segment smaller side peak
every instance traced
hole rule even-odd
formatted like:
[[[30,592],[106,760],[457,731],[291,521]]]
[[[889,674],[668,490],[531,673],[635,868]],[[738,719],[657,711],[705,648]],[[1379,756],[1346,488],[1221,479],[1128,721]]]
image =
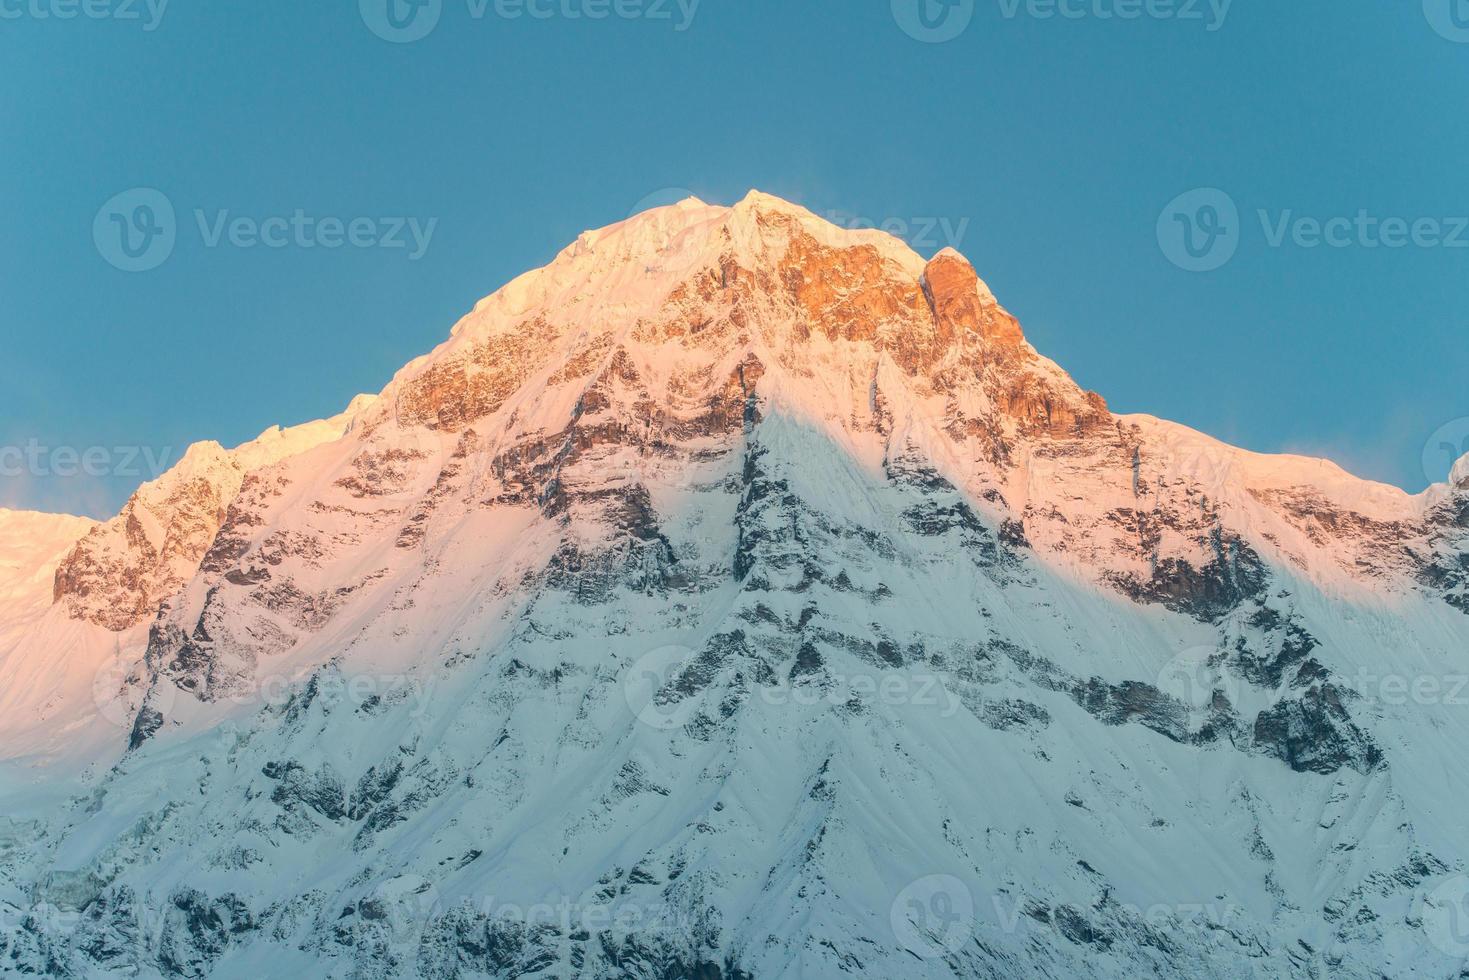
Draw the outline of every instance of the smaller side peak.
[[[750,211],[758,211],[775,212],[800,215],[809,214],[807,209],[779,197],[752,188],[734,207],[735,211],[745,212]]]
[[[984,306],[998,305],[993,293],[979,277],[971,262],[953,247],[945,247],[928,260],[923,275],[923,284],[931,295],[940,292],[950,296],[972,291]]]
[[[926,262],[923,277],[923,283],[930,294],[952,295],[961,292],[977,290],[980,284],[978,276],[971,263],[953,248],[946,248]]]
[[[711,206],[687,188],[679,187],[670,187],[645,196],[633,207],[628,218],[635,218],[640,215],[650,212],[668,209],[680,211],[706,209]]]
[[[974,283],[984,301],[992,303],[996,300],[988,287],[978,276],[971,261],[964,255],[952,246],[947,246],[935,254],[927,263],[925,278],[935,271],[944,270],[939,274],[959,276]]]
[[[198,465],[220,460],[228,460],[230,452],[225,446],[216,440],[206,439],[191,443],[179,461],[179,466],[190,465]]]
[[[356,415],[370,408],[379,401],[379,395],[370,393],[360,393],[353,398],[347,407],[344,414],[349,415]]]
[[[702,199],[685,189],[676,189],[665,192],[661,192],[644,198],[628,216],[633,219],[651,212],[662,211],[684,212],[709,209],[710,205]]]
[[[1469,453],[1456,462],[1451,471],[1449,479],[1450,484],[1456,488],[1469,489]]]
[[[57,526],[73,525],[80,526],[92,526],[98,523],[95,519],[70,513],[8,508],[0,507],[0,523],[29,524],[49,524]]]
[[[928,261],[923,273],[921,283],[939,325],[941,337],[960,338],[966,330],[977,333],[990,343],[1007,348],[1020,346],[1025,340],[1015,319],[1000,308],[992,293],[979,277],[969,260],[953,248],[945,248]]]

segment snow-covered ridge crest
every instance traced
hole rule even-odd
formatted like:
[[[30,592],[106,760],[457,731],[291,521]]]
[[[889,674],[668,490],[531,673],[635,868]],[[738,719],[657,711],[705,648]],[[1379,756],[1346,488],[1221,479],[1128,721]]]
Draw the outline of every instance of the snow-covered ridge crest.
[[[828,249],[870,247],[915,279],[922,273],[926,261],[901,240],[877,229],[845,229],[783,199],[754,190],[734,206],[709,205],[696,198],[652,209],[603,228],[584,232],[546,267],[523,274],[476,305],[474,313],[454,327],[454,334],[516,319],[534,313],[555,320],[561,311],[593,314],[604,311],[635,315],[657,312],[669,294],[697,271],[720,267],[721,262],[731,258],[748,268],[780,264],[795,227]]]
[[[376,395],[359,395],[341,415],[288,428],[272,426],[255,439],[229,450],[213,440],[191,444],[179,462],[158,478],[140,486],[114,519],[91,528],[59,565],[55,578],[52,597],[73,615],[119,632],[152,617],[161,603],[193,576],[248,474],[338,439],[376,402]]]
[[[50,605],[52,584],[55,568],[66,554],[97,522],[89,518],[66,515],[0,509],[0,581],[0,623],[9,625]]]

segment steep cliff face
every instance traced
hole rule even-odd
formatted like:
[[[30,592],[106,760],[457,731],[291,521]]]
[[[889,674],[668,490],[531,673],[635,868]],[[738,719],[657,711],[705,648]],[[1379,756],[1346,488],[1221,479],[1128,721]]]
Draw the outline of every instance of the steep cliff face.
[[[117,633],[153,617],[161,603],[193,576],[219,529],[247,473],[341,437],[354,416],[373,401],[364,395],[339,417],[288,429],[273,428],[251,442],[229,451],[213,441],[192,445],[178,464],[157,480],[140,487],[114,519],[91,529],[59,565],[54,578],[53,599],[77,619],[84,619]]]
[[[341,977],[800,977],[1449,976],[1456,967],[1440,913],[1466,864],[1460,817],[1469,789],[1454,756],[1469,719],[1450,689],[1465,670],[1469,479],[1412,498],[1315,460],[1252,455],[1149,416],[1118,416],[1037,352],[963,257],[949,250],[927,262],[884,234],[838,230],[789,203],[755,193],[731,209],[689,201],[583,236],[555,260],[493,294],[329,438],[243,466],[201,453],[87,538],[56,577],[60,606],[108,626],[149,620],[146,650],[127,687],[126,759],[0,854],[0,961],[19,971],[241,977],[269,969]],[[1438,679],[1438,697],[1397,698],[1397,680]]]

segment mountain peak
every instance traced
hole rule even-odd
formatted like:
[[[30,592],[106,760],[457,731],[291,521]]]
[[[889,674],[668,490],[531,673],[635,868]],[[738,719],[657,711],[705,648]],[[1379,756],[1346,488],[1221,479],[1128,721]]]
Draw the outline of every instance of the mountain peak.
[[[964,329],[973,331],[986,341],[1003,349],[1017,348],[1025,342],[1018,321],[1000,308],[993,294],[979,277],[969,260],[953,248],[944,248],[929,261],[922,275],[923,287],[944,335],[962,337]]]
[[[815,217],[808,209],[785,199],[764,192],[757,189],[752,189],[730,209],[737,212],[758,211]]]

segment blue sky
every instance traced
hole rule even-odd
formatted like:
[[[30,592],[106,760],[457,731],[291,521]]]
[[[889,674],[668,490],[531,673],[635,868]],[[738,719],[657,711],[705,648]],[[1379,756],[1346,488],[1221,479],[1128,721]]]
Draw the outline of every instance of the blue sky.
[[[581,230],[619,220],[648,195],[676,186],[728,204],[754,186],[842,219],[891,224],[926,253],[951,243],[965,252],[1039,347],[1119,409],[1167,416],[1255,450],[1328,454],[1355,472],[1417,490],[1448,470],[1445,442],[1463,446],[1469,427],[1469,237],[1456,216],[1469,216],[1469,0],[946,0],[921,0],[823,0],[428,0],[389,19],[383,0],[232,4],[145,0],[0,0],[0,337],[0,505],[109,514],[151,467],[201,438],[237,444],[270,425],[328,416],[439,341],[473,302],[523,270],[545,263]],[[150,270],[165,215],[135,188],[155,189],[175,212],[166,258]],[[90,477],[57,447],[93,452]],[[119,448],[146,450],[125,467]]]

